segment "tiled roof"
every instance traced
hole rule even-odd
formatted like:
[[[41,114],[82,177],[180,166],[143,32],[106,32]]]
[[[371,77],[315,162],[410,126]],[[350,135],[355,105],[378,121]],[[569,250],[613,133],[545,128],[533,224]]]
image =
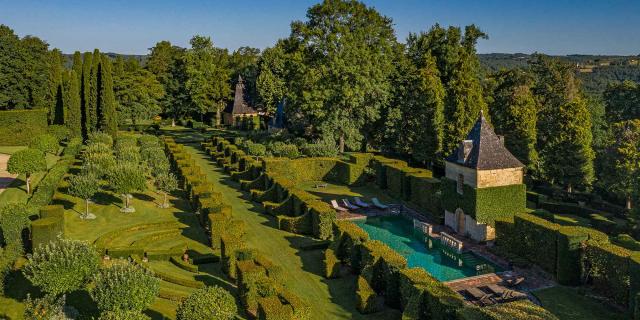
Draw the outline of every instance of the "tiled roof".
[[[224,112],[230,113],[234,115],[239,114],[257,114],[257,111],[253,108],[245,101],[244,94],[244,88],[245,90],[244,81],[239,75],[238,82],[236,85],[234,98],[233,102],[228,105],[225,109]]]
[[[481,170],[486,170],[525,167],[522,163],[505,148],[503,138],[496,135],[493,129],[481,112],[480,116],[468,134],[466,140],[462,142],[456,150],[445,160],[450,162],[459,164],[468,167]]]

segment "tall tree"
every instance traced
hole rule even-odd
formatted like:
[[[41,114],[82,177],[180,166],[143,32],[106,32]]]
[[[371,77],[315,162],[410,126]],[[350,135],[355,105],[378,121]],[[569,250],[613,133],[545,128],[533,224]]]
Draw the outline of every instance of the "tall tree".
[[[159,102],[165,94],[162,85],[157,81],[155,76],[150,72],[144,69],[134,59],[130,59],[125,62],[121,60],[116,60],[115,69],[114,90],[117,102],[117,111],[119,119],[129,119],[134,126],[141,120],[145,120],[150,119],[159,114],[161,110]]]
[[[424,66],[418,70],[420,78],[419,86],[423,103],[421,107],[417,112],[417,118],[419,122],[415,124],[415,129],[418,133],[412,149],[414,158],[419,161],[430,163],[434,163],[443,157],[444,127],[444,115],[445,89],[440,79],[435,58],[428,54],[425,58]]]
[[[499,72],[494,76],[496,82],[496,86],[493,92],[493,100],[489,106],[492,123],[497,133],[505,136],[505,144],[508,150],[526,166],[530,174],[536,174],[539,169],[538,155],[536,147],[537,135],[537,117],[538,105],[531,89],[533,85],[533,78],[525,71],[521,69],[512,69]]]
[[[101,86],[99,104],[101,109],[100,116],[100,130],[113,136],[117,135],[118,127],[116,105],[112,72],[112,68],[110,60],[108,56],[102,54],[100,72],[100,81]]]
[[[88,116],[89,132],[92,132],[98,130],[98,122],[100,115],[100,96],[101,82],[100,71],[101,55],[98,49],[94,49],[92,57],[92,61],[90,75],[89,100],[88,101]]]
[[[75,71],[77,77],[78,85],[79,90],[82,86],[82,78],[83,66],[82,55],[79,51],[75,51],[73,55],[72,62],[72,70]]]
[[[166,115],[171,116],[173,125],[177,119],[192,111],[192,104],[185,85],[187,79],[184,59],[185,49],[180,47],[171,45],[169,41],[160,41],[151,49],[151,53],[145,67],[153,73],[164,88],[165,94],[160,101],[163,111]]]
[[[47,93],[47,102],[49,110],[49,123],[61,125],[64,124],[65,112],[63,84],[63,75],[62,54],[57,48],[49,52],[49,80],[48,78],[49,90]]]
[[[638,83],[630,81],[625,81],[620,83],[616,83],[608,86],[602,95],[606,104],[606,110],[607,120],[611,123],[633,119],[640,119],[640,86]]]
[[[24,71],[24,77],[23,81],[27,82],[30,109],[43,108],[48,107],[47,103],[48,79],[48,74],[49,66],[48,59],[49,55],[48,50],[48,44],[37,37],[29,36],[25,36],[21,41],[27,59],[26,68]]]
[[[258,73],[258,62],[260,55],[260,49],[244,46],[234,51],[229,57],[230,79],[235,82],[235,81],[240,75],[244,81],[245,87],[245,94],[248,101],[253,105],[255,105],[257,101],[257,93],[256,84]],[[232,83],[231,88],[235,88],[235,83]]]
[[[304,67],[302,71],[305,79],[297,78],[295,84],[299,93],[298,99],[293,100],[291,111],[300,113],[302,122],[324,137],[336,141],[341,152],[345,150],[345,146],[356,150],[367,143],[362,130],[366,124],[374,121],[380,117],[380,109],[390,101],[391,85],[389,79],[393,71],[393,55],[396,42],[391,19],[381,15],[374,9],[356,1],[326,0],[319,4],[312,6],[307,12],[307,20],[293,22],[291,37],[299,42],[302,49]]]
[[[0,73],[2,76],[0,79],[0,110],[21,109],[25,109],[31,107],[29,101],[29,92],[27,83],[24,77],[24,71],[26,68],[26,55],[19,38],[12,29],[4,25],[0,25],[0,43],[3,43],[0,47]]]
[[[592,147],[591,119],[585,102],[582,98],[578,98],[555,109],[554,117],[549,117],[545,125],[552,134],[547,138],[545,147],[541,148],[542,168],[543,177],[548,181],[566,186],[570,193],[575,186],[590,187],[594,177],[594,169],[593,164],[594,154]]]
[[[90,120],[91,118],[90,110],[91,82],[91,69],[93,61],[93,56],[91,52],[85,52],[83,56],[82,81],[81,91],[82,127],[82,134],[85,140],[88,136],[88,134],[92,132]]]
[[[607,189],[620,195],[626,200],[626,209],[632,209],[632,198],[640,198],[640,119],[636,119],[618,122],[612,125],[611,130],[612,131],[611,138],[604,154],[605,161],[608,165],[603,167],[606,169],[601,173],[599,177]]]
[[[80,91],[78,77],[75,70],[68,71],[67,81],[65,83],[65,101],[66,111],[65,124],[70,131],[72,137],[77,137],[82,135],[82,115]]]
[[[229,85],[229,79],[228,54],[226,49],[215,48],[210,37],[196,35],[190,40],[191,48],[185,53],[186,88],[194,105],[196,110],[201,117],[208,112],[215,112],[218,125],[221,118],[220,114],[231,92]]]
[[[273,47],[265,49],[263,52],[258,65],[258,75],[256,81],[256,89],[259,100],[267,114],[271,115],[275,113],[277,103],[281,101],[284,96],[286,83],[285,75],[285,65],[286,55],[280,42]]]

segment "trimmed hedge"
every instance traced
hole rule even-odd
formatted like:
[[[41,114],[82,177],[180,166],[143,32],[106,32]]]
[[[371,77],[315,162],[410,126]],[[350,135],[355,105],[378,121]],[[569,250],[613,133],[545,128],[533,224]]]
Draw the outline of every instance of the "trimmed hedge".
[[[32,247],[35,248],[39,247],[41,245],[47,245],[51,241],[55,241],[60,235],[64,236],[64,219],[60,219],[59,217],[50,217],[46,218],[42,218],[31,222],[31,227]]]
[[[517,214],[514,218],[515,227],[519,235],[519,243],[521,252],[529,261],[533,261],[543,269],[551,274],[555,274],[557,261],[557,250],[558,246],[556,241],[559,225],[547,221],[529,214]]]
[[[559,283],[565,285],[580,285],[581,272],[580,268],[582,249],[582,243],[590,237],[580,229],[582,228],[564,226],[559,228],[558,227],[557,240],[557,251],[556,274],[556,278]]]
[[[381,311],[384,307],[384,299],[378,296],[374,290],[372,289],[367,280],[363,277],[359,276],[357,280],[356,293],[357,305],[356,307],[359,312],[363,314],[369,314]]]
[[[47,132],[48,124],[48,113],[47,109],[35,109],[31,110],[18,110],[0,111],[0,145],[12,146],[27,145],[31,141],[33,137],[48,133]]]
[[[629,306],[630,290],[630,274],[629,272],[631,251],[630,251],[612,244],[592,241],[588,241],[584,255],[585,260],[583,274],[588,274],[592,284],[600,294],[612,298],[618,304],[624,306]]]

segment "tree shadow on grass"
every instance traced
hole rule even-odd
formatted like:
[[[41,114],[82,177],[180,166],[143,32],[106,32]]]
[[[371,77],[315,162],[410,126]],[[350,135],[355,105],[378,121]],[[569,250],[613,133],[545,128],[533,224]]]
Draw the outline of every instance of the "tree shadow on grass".
[[[59,205],[63,206],[65,210],[72,210],[75,205],[75,203],[66,199],[54,198],[51,203],[53,205]]]
[[[139,200],[152,202],[156,199],[148,195],[141,193],[132,193],[132,197]]]
[[[78,290],[73,292],[72,292],[67,295],[67,304],[72,306],[79,311],[80,314],[89,319],[92,317],[99,317],[99,311],[97,305],[90,295],[87,290]]]
[[[146,310],[142,312],[153,320],[163,320],[167,318],[164,315],[157,311],[149,309]]]
[[[92,201],[96,204],[105,206],[109,205],[114,204],[117,206],[122,204],[122,200],[121,198],[116,196],[111,193],[103,191],[100,191],[93,196],[95,197],[92,197]]]

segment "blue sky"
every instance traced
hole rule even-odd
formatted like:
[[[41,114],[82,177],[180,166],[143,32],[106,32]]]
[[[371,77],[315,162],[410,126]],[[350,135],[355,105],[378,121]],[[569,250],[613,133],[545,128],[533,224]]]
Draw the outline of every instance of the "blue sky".
[[[318,1],[294,0],[261,1],[257,0],[213,1],[189,0],[177,1],[155,0],[126,1],[122,0],[104,1],[48,0],[33,1],[23,0],[0,0],[0,23],[11,27],[21,36],[34,34],[67,53],[77,50],[87,51],[97,47],[104,52],[143,54],[159,40],[168,40],[177,45],[186,46],[192,34],[210,35],[217,46],[233,49],[245,45],[262,48],[272,45],[277,39],[288,35],[290,21],[304,19],[307,8]],[[464,26],[473,23],[489,34],[490,39],[481,41],[478,46],[478,52],[542,52],[550,54],[640,54],[640,1],[622,0],[499,0],[368,0],[363,1],[393,19],[397,36],[403,42],[409,32],[425,31],[433,24]]]

